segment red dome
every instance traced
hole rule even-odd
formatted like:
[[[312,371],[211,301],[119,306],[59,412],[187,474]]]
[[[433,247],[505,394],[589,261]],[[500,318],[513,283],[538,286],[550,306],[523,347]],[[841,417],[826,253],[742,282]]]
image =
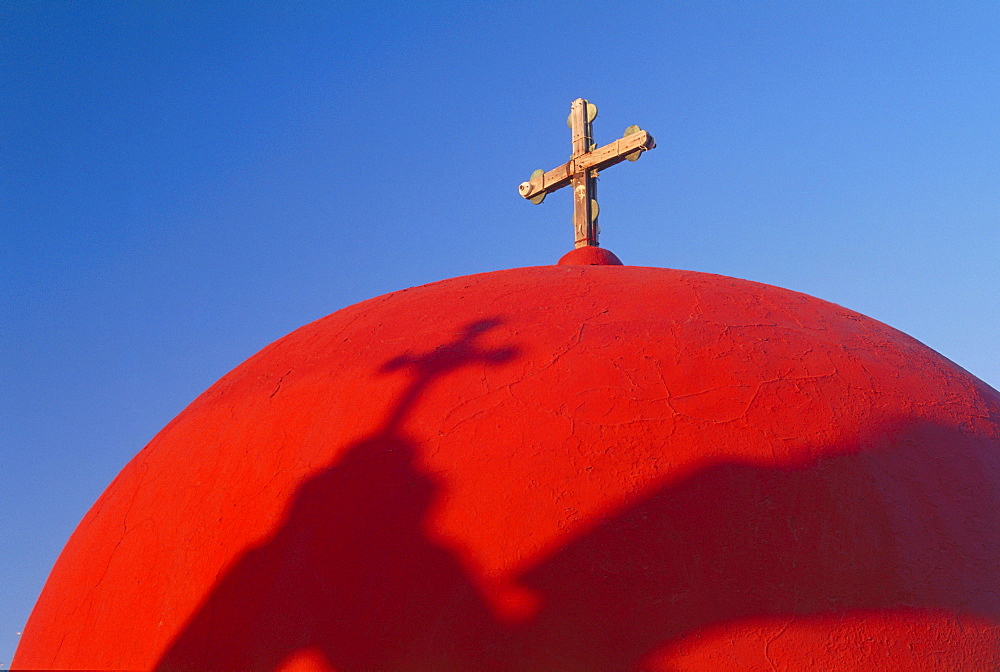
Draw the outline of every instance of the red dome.
[[[839,306],[775,287],[706,274],[610,265],[563,265],[486,273],[397,292],[341,310],[280,339],[231,372],[191,404],[127,465],[79,525],[60,557],[25,629],[14,666],[70,668],[441,670],[997,669],[1000,664],[1000,394],[907,335]]]

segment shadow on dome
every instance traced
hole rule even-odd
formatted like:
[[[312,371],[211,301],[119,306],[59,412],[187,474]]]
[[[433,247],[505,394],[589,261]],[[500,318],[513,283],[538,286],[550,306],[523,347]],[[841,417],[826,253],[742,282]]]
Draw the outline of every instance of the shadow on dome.
[[[418,447],[402,430],[407,418],[429,384],[454,369],[477,363],[500,364],[520,356],[517,347],[483,349],[477,344],[481,335],[502,323],[497,317],[470,323],[456,340],[422,355],[402,354],[381,367],[384,373],[406,368],[412,377],[378,431],[346,448],[337,462],[303,484],[296,493],[284,523],[268,541],[244,554],[219,582],[159,662],[158,670],[274,669],[300,652],[315,652],[337,669],[356,670],[398,669],[418,664],[427,669],[449,669],[477,658],[484,633],[499,633],[490,613],[450,552],[425,538],[424,522],[440,485],[417,465]]]
[[[546,651],[540,669],[662,669],[645,667],[656,652],[684,646],[703,632],[729,624],[813,617],[816,624],[829,623],[830,616],[853,620],[869,638],[888,633],[913,647],[922,636],[912,626],[932,615],[933,627],[954,616],[967,616],[968,627],[958,646],[986,650],[992,663],[1000,663],[1000,598],[996,590],[1000,551],[997,486],[983,466],[997,461],[996,443],[939,424],[902,422],[869,435],[856,445],[832,447],[833,455],[790,468],[764,468],[757,464],[726,462],[699,469],[686,479],[654,491],[541,560],[521,575],[521,583],[539,595],[544,606],[519,636],[519,657],[525,659]]]
[[[379,432],[347,448],[343,458],[301,486],[276,534],[235,561],[159,661],[160,670],[278,669],[302,654],[344,671],[420,669],[491,670],[546,669],[639,670],[656,654],[707,628],[753,619],[930,610],[1000,622],[1000,600],[994,588],[1000,554],[995,483],[983,465],[996,468],[996,443],[954,427],[904,420],[874,429],[854,445],[822,448],[810,454],[834,453],[788,469],[734,461],[703,467],[682,480],[652,490],[525,568],[515,579],[541,599],[532,618],[514,625],[497,617],[454,552],[429,538],[426,521],[443,485],[419,465],[420,446],[403,430],[409,413],[428,385],[449,370],[475,362],[500,363],[518,357],[517,348],[481,349],[477,337],[500,323],[497,319],[471,324],[457,340],[422,356],[403,355],[384,365],[386,371],[408,368],[413,378]]]

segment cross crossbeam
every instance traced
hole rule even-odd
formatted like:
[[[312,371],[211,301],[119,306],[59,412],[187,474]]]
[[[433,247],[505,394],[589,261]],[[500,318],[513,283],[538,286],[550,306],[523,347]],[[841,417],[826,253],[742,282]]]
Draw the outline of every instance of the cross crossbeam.
[[[597,223],[598,209],[596,197],[596,181],[599,171],[628,159],[635,162],[643,152],[656,147],[652,135],[636,126],[628,126],[623,137],[598,149],[592,138],[592,121],[598,115],[596,106],[582,98],[572,102],[569,123],[572,133],[572,155],[567,163],[548,171],[536,170],[529,180],[520,184],[519,189],[521,196],[535,203],[541,203],[547,194],[572,184],[574,189],[574,213],[575,247],[599,246],[598,239],[599,228]]]

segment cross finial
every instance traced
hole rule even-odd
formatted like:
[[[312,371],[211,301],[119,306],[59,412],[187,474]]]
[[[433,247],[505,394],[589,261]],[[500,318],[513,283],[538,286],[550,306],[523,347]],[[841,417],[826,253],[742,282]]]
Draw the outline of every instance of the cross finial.
[[[575,247],[599,246],[598,207],[596,197],[596,180],[599,171],[627,159],[634,161],[638,159],[642,152],[656,147],[651,134],[634,125],[627,128],[623,137],[598,149],[593,140],[592,123],[597,114],[596,106],[583,98],[572,102],[568,123],[572,132],[572,152],[569,162],[547,172],[539,169],[533,172],[530,179],[519,186],[521,196],[537,204],[542,202],[547,194],[572,183],[574,194],[574,211]]]

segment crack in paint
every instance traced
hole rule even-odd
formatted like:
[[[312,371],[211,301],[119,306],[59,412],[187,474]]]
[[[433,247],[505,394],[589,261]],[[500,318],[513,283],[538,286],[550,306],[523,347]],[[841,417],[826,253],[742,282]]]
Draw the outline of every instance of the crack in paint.
[[[777,672],[778,668],[770,656],[770,648],[771,644],[786,632],[790,626],[795,621],[795,617],[789,619],[779,632],[766,641],[764,648],[764,655],[771,667],[773,671]]]
[[[269,399],[274,397],[278,392],[281,388],[282,383],[287,375],[289,375],[294,369],[290,369],[281,375],[273,392],[269,395]]]

